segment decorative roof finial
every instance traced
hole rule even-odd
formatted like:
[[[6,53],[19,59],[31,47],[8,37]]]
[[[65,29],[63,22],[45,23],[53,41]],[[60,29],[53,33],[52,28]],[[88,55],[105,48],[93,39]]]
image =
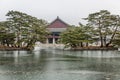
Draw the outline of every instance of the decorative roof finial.
[[[59,16],[57,16],[57,19],[59,19]]]

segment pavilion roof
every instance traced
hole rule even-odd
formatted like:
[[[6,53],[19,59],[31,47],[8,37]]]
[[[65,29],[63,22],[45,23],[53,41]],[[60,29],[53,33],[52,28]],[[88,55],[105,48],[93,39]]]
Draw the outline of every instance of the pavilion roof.
[[[68,24],[63,21],[58,17],[54,20],[54,21],[49,24],[47,28],[67,28],[68,26]]]

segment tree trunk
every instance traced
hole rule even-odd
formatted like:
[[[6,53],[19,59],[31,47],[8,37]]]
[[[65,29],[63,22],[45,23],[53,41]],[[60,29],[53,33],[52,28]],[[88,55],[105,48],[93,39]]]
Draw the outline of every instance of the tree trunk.
[[[112,42],[117,31],[118,27],[117,25],[116,28],[112,35],[111,39],[110,40],[106,45],[107,48]]]
[[[103,38],[101,30],[102,28],[100,24],[101,24],[99,20],[98,26],[99,24],[99,32],[101,44],[100,47],[103,47]]]
[[[103,37],[100,37],[101,45],[100,47],[103,47]]]
[[[86,44],[86,47],[88,47],[88,41]]]
[[[18,31],[17,34],[17,46],[19,49],[20,45],[19,43],[20,39],[20,31]]]
[[[83,42],[80,42],[81,47],[83,47]]]
[[[106,35],[104,38],[104,46],[106,46]]]

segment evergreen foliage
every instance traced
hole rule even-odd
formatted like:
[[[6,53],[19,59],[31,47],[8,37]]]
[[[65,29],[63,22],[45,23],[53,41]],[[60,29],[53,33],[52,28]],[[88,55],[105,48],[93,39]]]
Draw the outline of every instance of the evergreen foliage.
[[[88,43],[92,41],[91,38],[91,36],[86,29],[87,29],[87,27],[82,25],[81,27],[81,25],[78,27],[71,27],[69,28],[59,36],[61,36],[60,39],[61,37],[60,41],[65,44],[65,45],[70,47],[74,47],[74,48],[79,46],[83,47],[84,45],[83,43]],[[87,44],[85,45],[87,46],[89,46]]]
[[[119,30],[120,24],[120,19],[119,15],[112,15],[109,11],[105,10],[101,10],[101,11],[90,14],[89,15],[87,18],[84,19],[87,20],[89,25],[91,25],[93,28],[94,29],[93,32],[95,35],[93,36],[99,36],[99,38],[101,42],[101,47],[105,47],[104,46],[108,47],[112,42],[113,41],[116,34]]]
[[[46,29],[47,24],[48,24],[45,20],[39,19],[38,19],[35,17],[33,17],[27,14],[17,11],[10,11],[5,15],[8,17],[6,22],[2,23],[1,24],[0,28],[1,30],[2,28],[1,33],[0,39],[3,40],[3,41],[0,42],[3,43],[5,41],[7,44],[8,42],[13,43],[14,41],[14,46],[17,47],[28,47],[30,48],[34,46],[32,45],[34,45],[36,41],[44,42],[46,38],[46,36],[48,33],[48,31]],[[3,39],[6,37],[8,37],[8,40],[4,40]],[[11,41],[13,42],[10,42]]]

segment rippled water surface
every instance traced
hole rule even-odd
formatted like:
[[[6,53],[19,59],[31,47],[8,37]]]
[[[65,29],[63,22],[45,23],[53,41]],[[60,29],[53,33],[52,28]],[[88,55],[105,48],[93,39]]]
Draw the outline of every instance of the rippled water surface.
[[[46,49],[48,50],[32,51],[0,51],[0,80],[120,80],[120,52],[116,51],[70,51],[54,50]]]

